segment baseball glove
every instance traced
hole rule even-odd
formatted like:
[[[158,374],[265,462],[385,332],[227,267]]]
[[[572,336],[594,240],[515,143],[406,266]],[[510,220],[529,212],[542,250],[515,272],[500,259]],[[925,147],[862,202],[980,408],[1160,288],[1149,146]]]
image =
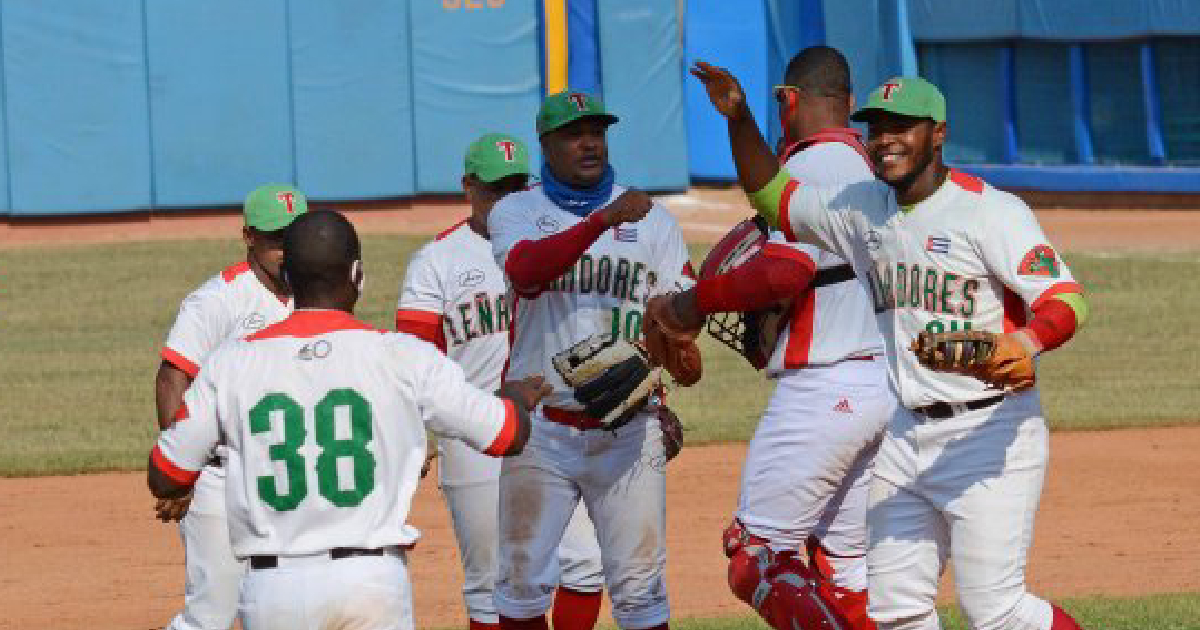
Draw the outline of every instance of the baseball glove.
[[[615,429],[629,422],[637,412],[643,408],[657,381],[656,370],[652,368],[645,350],[634,344],[615,338],[610,334],[596,334],[555,355],[551,361],[566,384],[573,389],[575,398],[583,406],[585,415],[600,421],[602,429]]]
[[[922,365],[934,371],[958,373],[974,377],[998,389],[1020,390],[1033,386],[1035,379],[1033,358],[1021,342],[1010,335],[968,330],[938,333],[922,331],[909,347]]]
[[[663,367],[679,385],[687,387],[696,384],[702,377],[702,363],[700,351],[694,340],[685,340],[669,336],[652,310],[647,309],[644,327],[646,349],[651,365]]]

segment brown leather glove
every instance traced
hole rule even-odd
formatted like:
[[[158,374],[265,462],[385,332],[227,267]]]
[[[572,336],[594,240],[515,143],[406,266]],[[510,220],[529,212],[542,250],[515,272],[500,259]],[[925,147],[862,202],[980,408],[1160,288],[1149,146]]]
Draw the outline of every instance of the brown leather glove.
[[[909,347],[922,365],[931,370],[968,375],[983,381],[996,388],[1016,391],[1032,387],[1035,382],[1035,370],[1032,356],[1023,343],[1013,335],[992,333],[985,331],[958,331],[938,333],[922,331]]]

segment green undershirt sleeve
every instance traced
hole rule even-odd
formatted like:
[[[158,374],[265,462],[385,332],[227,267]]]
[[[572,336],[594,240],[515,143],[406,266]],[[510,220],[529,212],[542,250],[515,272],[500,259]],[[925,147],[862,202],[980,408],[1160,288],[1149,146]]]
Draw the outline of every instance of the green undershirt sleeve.
[[[1086,322],[1089,316],[1089,307],[1083,295],[1078,293],[1064,293],[1053,296],[1053,299],[1061,301],[1068,305],[1075,312],[1076,326],[1076,331],[1082,329]]]
[[[773,228],[780,229],[779,223],[781,210],[780,205],[783,190],[791,178],[785,169],[780,169],[776,175],[762,189],[749,193],[749,199],[760,215],[764,217]]]

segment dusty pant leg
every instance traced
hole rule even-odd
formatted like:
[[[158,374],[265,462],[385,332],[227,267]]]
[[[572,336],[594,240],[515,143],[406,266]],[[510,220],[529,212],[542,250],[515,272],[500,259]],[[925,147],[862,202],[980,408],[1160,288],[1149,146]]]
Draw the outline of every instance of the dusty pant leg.
[[[948,548],[947,529],[941,515],[933,505],[924,498],[877,476],[871,480],[867,518],[870,537],[867,551],[869,614],[880,630],[939,630],[939,624],[935,604],[939,578],[942,572]]]
[[[956,491],[957,497],[947,502],[945,510],[950,529],[951,558],[959,602],[971,627],[976,630],[1048,630],[1054,614],[1049,603],[1029,593],[1025,581],[1025,568],[1048,459],[1048,435],[1041,416],[1014,417],[1002,409],[971,434],[970,440],[980,447],[1003,458],[1003,473],[996,474],[995,469],[984,464],[977,474],[962,475],[967,462],[988,462],[988,456],[966,449],[956,458],[954,478],[962,485]]]
[[[665,458],[660,429],[656,417],[644,413],[614,432],[590,430],[585,454],[586,473],[580,477],[581,490],[590,516],[596,527],[614,619],[625,630],[649,628],[668,622],[669,610],[664,580],[665,550]]]
[[[442,490],[451,516],[464,573],[463,596],[468,616],[474,621],[494,624],[499,622],[495,608],[493,592],[496,573],[498,568],[499,479],[464,485],[443,486]]]
[[[551,607],[555,590],[559,583],[560,572],[557,554],[564,532],[580,498],[578,487],[555,461],[561,456],[571,455],[556,452],[572,441],[570,437],[549,438],[546,433],[557,434],[570,430],[560,426],[546,427],[547,421],[538,419],[530,440],[521,454],[504,460],[500,479],[499,566],[495,586],[495,604],[497,613],[512,619],[526,619],[542,615]]]
[[[237,560],[232,551],[226,509],[224,472],[206,466],[197,482],[189,509],[179,525],[185,551],[185,608],[170,622],[169,630],[226,630],[232,626],[238,612],[239,585],[246,570],[246,563]]]
[[[595,527],[588,515],[584,504],[580,502],[572,514],[559,547],[558,552],[562,585],[578,592],[589,593],[601,591],[604,585],[604,577],[600,550]]]

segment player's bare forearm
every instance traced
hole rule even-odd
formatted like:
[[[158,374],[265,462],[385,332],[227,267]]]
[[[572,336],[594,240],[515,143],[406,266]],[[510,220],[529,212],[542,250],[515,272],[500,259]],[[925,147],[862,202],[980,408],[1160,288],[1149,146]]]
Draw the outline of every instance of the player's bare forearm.
[[[158,469],[152,457],[148,464],[148,470],[147,481],[149,489],[153,496],[160,499],[178,499],[183,497],[189,493],[192,487],[191,485],[185,485],[177,483],[164,473]]]
[[[184,394],[192,381],[191,377],[168,361],[162,361],[156,374],[155,381],[155,394],[158,424],[160,429],[165,429],[173,423],[173,418],[182,403]]]
[[[726,69],[698,60],[690,72],[704,84],[711,103],[727,120],[731,148],[740,183],[748,194],[752,195],[766,188],[781,170],[778,161],[760,132],[746,101],[745,95],[736,78]],[[775,227],[778,222],[778,209],[771,213],[768,208],[759,207],[760,212]]]
[[[744,116],[728,119],[728,126],[731,148],[739,180],[745,191],[749,194],[762,190],[780,171],[779,163],[761,133],[749,109],[745,108]]]

